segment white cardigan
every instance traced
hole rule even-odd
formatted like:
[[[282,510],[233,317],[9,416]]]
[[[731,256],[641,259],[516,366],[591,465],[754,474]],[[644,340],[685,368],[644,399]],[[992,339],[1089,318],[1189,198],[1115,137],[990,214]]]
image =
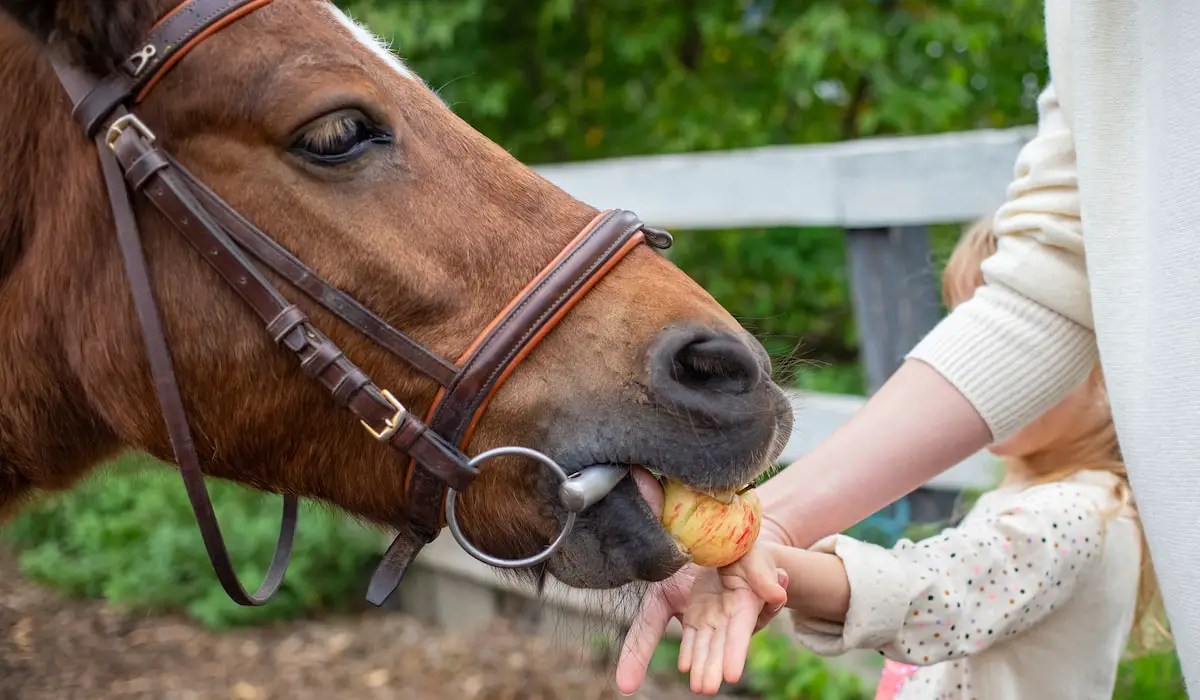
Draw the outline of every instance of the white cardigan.
[[[930,364],[956,386],[981,413],[997,440],[1007,437],[1064,396],[1087,374],[1099,351],[1119,435],[1192,696],[1200,697],[1200,438],[1200,3],[1183,0],[1046,0],[1046,30],[1051,83],[1039,100],[1038,135],[1021,151],[1006,203],[996,216],[998,251],[983,267],[988,285],[931,332],[910,355]]]

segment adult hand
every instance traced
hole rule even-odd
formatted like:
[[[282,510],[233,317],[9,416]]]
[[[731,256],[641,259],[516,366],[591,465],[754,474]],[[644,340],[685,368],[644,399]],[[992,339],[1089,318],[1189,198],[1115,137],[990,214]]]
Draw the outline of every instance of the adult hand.
[[[616,683],[620,693],[633,694],[644,681],[651,658],[671,618],[682,618],[695,590],[711,595],[724,593],[734,625],[745,628],[752,626],[754,632],[761,630],[779,613],[783,606],[765,607],[757,596],[740,586],[730,588],[738,579],[722,577],[719,570],[688,564],[673,576],[650,587],[643,599],[639,610],[626,636],[619,659],[616,674]],[[765,519],[758,541],[782,543],[786,541],[769,519]]]

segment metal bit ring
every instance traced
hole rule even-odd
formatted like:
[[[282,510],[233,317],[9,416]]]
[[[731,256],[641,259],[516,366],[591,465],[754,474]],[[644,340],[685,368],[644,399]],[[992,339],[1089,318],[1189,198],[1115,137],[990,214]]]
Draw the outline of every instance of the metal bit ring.
[[[453,537],[468,554],[485,563],[496,567],[513,569],[532,566],[543,562],[556,552],[573,529],[577,518],[577,513],[569,510],[565,524],[556,539],[544,550],[536,555],[521,559],[505,559],[494,557],[483,552],[468,541],[457,522],[455,509],[457,492],[451,488],[448,492],[445,508],[447,525]],[[516,446],[508,446],[491,449],[482,453],[470,460],[469,466],[477,469],[482,462],[498,457],[509,455],[523,456],[537,461],[554,473],[561,483],[568,479],[568,474],[554,460],[542,453],[529,448]]]

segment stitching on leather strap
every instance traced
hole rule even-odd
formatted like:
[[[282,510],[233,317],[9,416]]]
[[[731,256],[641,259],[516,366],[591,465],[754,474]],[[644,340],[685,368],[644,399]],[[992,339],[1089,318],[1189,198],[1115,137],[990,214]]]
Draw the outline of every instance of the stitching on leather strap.
[[[198,19],[195,23],[176,39],[179,43],[174,46],[162,45],[171,27],[191,10],[199,0],[187,0],[186,6],[168,15],[144,46],[154,46],[156,51],[163,51],[161,56],[156,53],[151,63],[143,68],[144,75],[139,82],[141,86],[134,100],[135,104],[141,102],[162,77],[199,43],[221,29],[247,14],[270,3],[272,0],[229,0]],[[123,66],[124,70],[136,76],[136,65],[127,60]]]

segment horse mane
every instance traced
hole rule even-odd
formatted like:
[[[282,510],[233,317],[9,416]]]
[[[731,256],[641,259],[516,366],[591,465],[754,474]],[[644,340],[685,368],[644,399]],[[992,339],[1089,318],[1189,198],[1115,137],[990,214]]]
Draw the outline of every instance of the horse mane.
[[[138,43],[158,19],[162,3],[157,0],[0,0],[0,7],[30,31],[41,41],[51,41],[65,51],[68,58],[101,75],[111,72],[123,57],[135,52]]]
[[[155,23],[164,4],[163,0],[0,0],[0,85],[8,99],[0,100],[0,123],[16,128],[9,131],[10,141],[0,152],[0,172],[9,178],[25,171],[36,156],[37,144],[33,135],[20,128],[29,122],[28,110],[38,111],[41,97],[33,83],[41,76],[27,72],[47,43],[66,57],[101,75],[111,72],[123,57],[133,52],[138,42]],[[27,246],[25,229],[31,217],[28,187],[9,185],[0,189],[0,289],[20,262]]]

